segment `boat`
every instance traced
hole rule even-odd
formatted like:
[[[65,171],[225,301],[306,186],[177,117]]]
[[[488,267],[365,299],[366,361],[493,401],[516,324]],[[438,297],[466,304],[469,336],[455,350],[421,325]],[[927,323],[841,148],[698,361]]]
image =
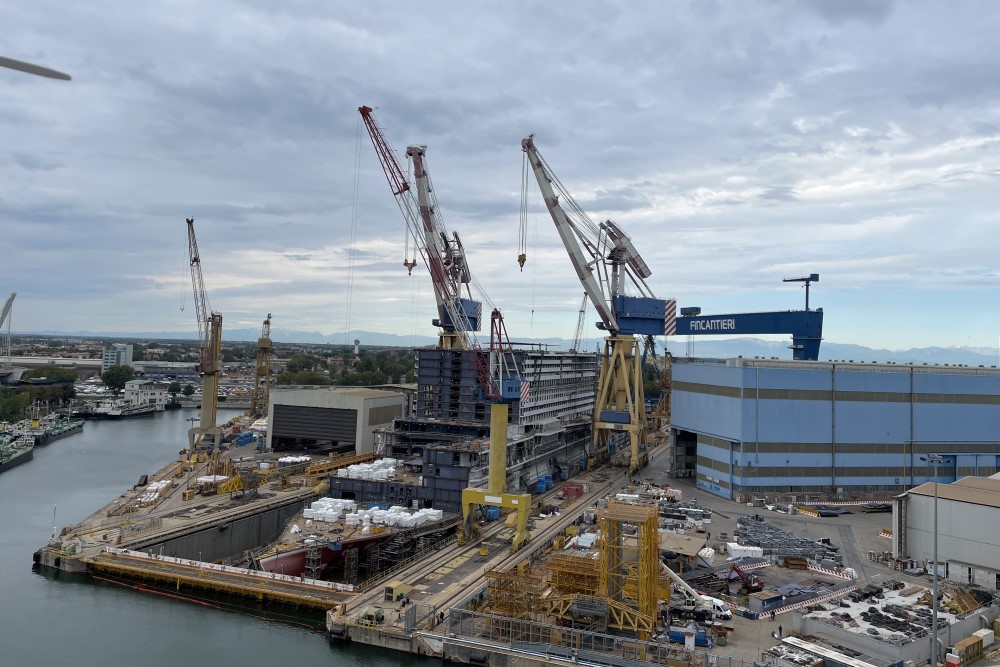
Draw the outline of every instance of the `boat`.
[[[119,400],[108,400],[99,403],[81,415],[88,419],[106,419],[113,420],[147,416],[154,415],[157,411],[156,404],[133,404],[127,401]]]
[[[32,416],[13,425],[12,431],[15,436],[28,436],[32,438],[35,446],[44,445],[82,430],[84,419],[65,417],[56,413],[51,413],[42,417],[38,417],[37,410],[33,409]]]
[[[35,444],[33,438],[27,435],[15,436],[11,433],[5,433],[0,436],[0,473],[21,464],[30,461],[33,457],[33,452]]]

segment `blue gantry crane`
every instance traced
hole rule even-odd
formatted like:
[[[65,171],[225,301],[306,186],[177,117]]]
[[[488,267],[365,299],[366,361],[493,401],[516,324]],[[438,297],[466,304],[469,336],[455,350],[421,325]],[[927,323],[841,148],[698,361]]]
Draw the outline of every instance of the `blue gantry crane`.
[[[809,284],[819,281],[819,275],[814,273],[804,277],[783,279],[783,282],[803,282],[806,290],[805,310],[713,315],[701,315],[700,307],[685,307],[680,309],[680,315],[676,324],[676,335],[735,335],[758,334],[791,334],[792,340],[793,360],[817,360],[822,336],[823,310],[809,308]]]

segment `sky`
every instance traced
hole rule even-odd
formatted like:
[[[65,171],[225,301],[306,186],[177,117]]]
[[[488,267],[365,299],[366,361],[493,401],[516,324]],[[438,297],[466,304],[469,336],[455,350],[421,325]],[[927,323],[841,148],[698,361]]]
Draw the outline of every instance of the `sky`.
[[[528,182],[527,265],[517,268],[523,137],[530,133],[555,174],[594,220],[612,219],[629,234],[654,273],[648,282],[654,294],[714,314],[802,308],[803,288],[780,280],[819,272],[809,305],[824,308],[824,340],[895,349],[929,346],[997,346],[1000,339],[997,256],[1000,215],[1000,5],[990,2],[883,1],[497,2],[161,2],[0,2],[0,54],[71,73],[70,83],[0,69],[0,291],[16,291],[13,331],[195,331],[184,218],[194,217],[209,301],[229,327],[256,327],[271,312],[275,329],[332,333],[352,329],[432,336],[435,307],[428,272],[403,269],[405,227],[356,109],[368,104],[399,154],[410,144],[423,144],[445,225],[460,234],[473,272],[492,302],[502,308],[511,338],[574,337],[582,290],[533,182]]]

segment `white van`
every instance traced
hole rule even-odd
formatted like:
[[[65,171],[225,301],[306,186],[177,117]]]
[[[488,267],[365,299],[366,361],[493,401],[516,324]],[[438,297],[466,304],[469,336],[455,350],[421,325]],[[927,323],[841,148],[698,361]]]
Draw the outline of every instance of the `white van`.
[[[702,600],[712,606],[713,618],[727,620],[732,618],[732,610],[722,600],[705,595],[701,595]]]

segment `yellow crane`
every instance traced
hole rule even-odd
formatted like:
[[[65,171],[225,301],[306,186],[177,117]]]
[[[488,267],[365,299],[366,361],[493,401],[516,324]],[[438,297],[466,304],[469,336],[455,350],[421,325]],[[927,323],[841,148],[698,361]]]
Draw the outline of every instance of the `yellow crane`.
[[[272,349],[272,342],[270,338],[271,314],[269,313],[263,323],[261,336],[258,340],[258,350],[254,381],[249,410],[247,415],[252,422],[267,415],[268,410],[270,375],[270,365]]]
[[[217,417],[219,377],[221,362],[222,314],[210,310],[203,280],[200,255],[194,229],[194,218],[186,218],[188,234],[189,258],[199,336],[200,357],[198,370],[202,380],[202,395],[198,426],[189,429],[189,451],[199,448],[215,451],[221,442],[221,430],[216,423]]]

